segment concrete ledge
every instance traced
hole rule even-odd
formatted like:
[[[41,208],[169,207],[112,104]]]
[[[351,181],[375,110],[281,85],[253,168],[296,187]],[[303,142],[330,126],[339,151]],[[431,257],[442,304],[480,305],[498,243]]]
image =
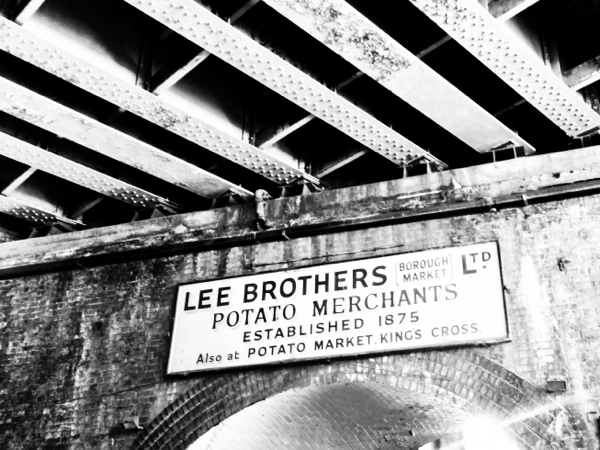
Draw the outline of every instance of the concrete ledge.
[[[373,184],[323,192],[318,194],[273,200],[266,203],[265,214],[268,231],[258,231],[254,204],[192,213],[107,227],[0,244],[0,278],[63,267],[85,266],[115,262],[121,260],[243,245],[337,231],[398,221],[423,220],[444,215],[459,215],[488,210],[493,207],[513,207],[536,201],[547,201],[559,197],[584,195],[600,191],[600,174],[600,146],[519,159]]]

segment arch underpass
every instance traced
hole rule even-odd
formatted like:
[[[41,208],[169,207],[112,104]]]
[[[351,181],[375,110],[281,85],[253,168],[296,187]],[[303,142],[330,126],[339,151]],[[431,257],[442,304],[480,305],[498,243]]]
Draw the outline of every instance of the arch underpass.
[[[226,449],[262,449],[266,450],[319,448],[338,449],[414,449],[451,433],[458,433],[469,415],[458,407],[438,399],[430,394],[416,392],[395,386],[367,383],[339,383],[328,385],[317,385],[297,390],[290,390],[253,405],[232,416],[211,429],[190,446],[189,450]]]
[[[574,439],[570,434],[573,425],[582,422],[579,414],[550,399],[545,392],[473,350],[457,350],[431,351],[331,362],[326,364],[246,371],[227,374],[208,375],[164,410],[141,432],[133,448],[146,449],[289,449],[318,448],[389,449],[393,448],[414,449],[449,435],[456,436],[471,419],[491,419],[499,425],[507,424],[506,431],[517,444],[517,449],[560,449],[565,441]]]

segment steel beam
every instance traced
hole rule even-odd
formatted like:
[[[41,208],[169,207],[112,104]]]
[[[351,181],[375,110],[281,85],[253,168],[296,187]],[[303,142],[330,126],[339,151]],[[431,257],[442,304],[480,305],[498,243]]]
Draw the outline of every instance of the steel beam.
[[[10,184],[0,191],[0,194],[7,195],[11,193],[28,180],[28,179],[38,170],[32,167],[29,167],[20,175],[13,180]]]
[[[23,0],[16,6],[17,10],[15,11],[14,18],[15,22],[22,24],[34,15],[45,2],[45,0]]]
[[[313,114],[308,114],[301,118],[291,123],[286,123],[282,126],[276,126],[270,129],[264,130],[260,130],[255,136],[255,145],[262,149],[272,146],[290,134],[309,123],[316,118]],[[358,72],[336,86],[335,90],[339,91],[345,87],[364,75],[362,72]]]
[[[540,0],[493,0],[488,3],[488,11],[499,21],[506,21],[528,8],[538,2]]]
[[[418,53],[416,54],[417,58],[421,59],[423,58],[430,53],[452,40],[453,39],[449,36],[444,36],[444,37],[435,42],[429,46]]]
[[[85,226],[82,222],[64,217],[54,213],[32,205],[22,200],[0,194],[0,213],[7,214],[19,218],[37,225],[51,225],[57,222],[72,226],[81,227]]]
[[[316,175],[320,178],[324,177],[345,166],[368,153],[368,150],[359,150],[345,157],[338,160],[319,171]]]
[[[298,2],[294,0],[263,0],[267,4],[383,86],[478,152],[486,152],[510,142],[513,146],[524,147],[527,153],[533,153],[533,147],[424,63],[347,3],[340,0],[328,0],[324,2]]]
[[[315,119],[315,116],[309,114],[304,117],[292,123],[287,123],[284,125],[275,129],[260,130],[264,132],[257,134],[255,143],[259,148],[264,149],[272,146],[287,136]]]
[[[167,90],[179,81],[205,60],[211,54],[207,51],[203,50],[199,52],[193,51],[182,56],[173,59],[169,61],[156,73],[150,78],[150,91],[157,95]]]
[[[563,73],[563,80],[572,90],[579,90],[594,83],[600,79],[600,56],[597,56]]]
[[[354,139],[398,165],[404,165],[419,157],[423,157],[441,166],[446,166],[426,151],[377,120],[350,102],[329,89],[216,16],[192,0],[125,0],[125,1],[231,65]]]
[[[558,78],[501,24],[477,3],[469,0],[409,0],[466,49],[556,125],[571,137],[579,137],[600,126],[600,116],[585,104],[581,98]]]
[[[199,52],[194,52],[191,54],[187,54],[182,57],[170,61],[163,67],[152,77],[151,82],[150,91],[158,95],[171,87],[204,61],[211,53],[203,49]],[[229,17],[229,23],[233,24],[261,0],[250,0]]]
[[[111,158],[201,196],[212,198],[230,190],[246,197],[253,195],[248,191],[184,161],[107,126],[7,80],[0,78],[0,110]]]
[[[298,178],[304,178],[314,183],[320,183],[317,179],[275,158],[168,103],[149,92],[120,79],[85,61],[47,42],[4,18],[0,18],[0,49],[36,66],[144,119],[149,121],[200,146],[279,184],[287,184]],[[218,182],[216,176],[206,173],[207,184]],[[122,157],[128,157],[127,152]],[[92,120],[86,118],[87,123]],[[141,163],[137,157],[135,161]]]
[[[128,203],[141,208],[153,208],[163,206],[173,209],[181,209],[181,207],[166,199],[75,162],[0,132],[0,155],[27,165],[33,168],[53,175],[106,196]]]

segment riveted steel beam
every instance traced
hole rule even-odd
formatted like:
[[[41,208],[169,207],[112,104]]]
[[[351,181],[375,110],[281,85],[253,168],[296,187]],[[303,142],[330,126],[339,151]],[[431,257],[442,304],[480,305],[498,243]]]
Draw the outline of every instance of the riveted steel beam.
[[[416,158],[423,157],[442,166],[446,165],[415,144],[383,124],[349,101],[343,98],[216,16],[192,0],[124,0],[148,15],[261,83],[362,144],[393,162],[400,165],[408,164]]]
[[[158,207],[165,206],[172,209],[181,209],[180,206],[166,199],[75,162],[0,132],[0,155],[22,163],[34,168],[66,180],[104,195],[133,205],[142,208]]]
[[[559,79],[499,22],[477,3],[470,0],[409,0],[466,49],[556,125],[572,138],[582,135],[600,126],[600,116],[585,104],[582,99]]]
[[[231,190],[245,197],[253,196],[252,193],[197,167],[83,115],[5,79],[0,78],[0,110],[81,145],[196,194],[210,198],[215,197]]]
[[[144,90],[106,72],[47,42],[4,18],[0,18],[0,49],[34,65],[142,118],[159,126],[258,174],[279,184],[285,184],[299,178],[304,178],[318,185],[319,180],[279,160],[195,117]]]
[[[82,222],[70,219],[32,205],[22,200],[0,194],[0,213],[7,214],[19,218],[37,225],[51,225],[57,222],[73,226],[80,227],[86,226]]]
[[[266,3],[393,93],[478,152],[486,152],[510,142],[514,146],[525,148],[527,153],[533,153],[533,147],[459,90],[352,7],[341,0],[325,0],[309,2],[298,2],[294,0],[262,0]]]

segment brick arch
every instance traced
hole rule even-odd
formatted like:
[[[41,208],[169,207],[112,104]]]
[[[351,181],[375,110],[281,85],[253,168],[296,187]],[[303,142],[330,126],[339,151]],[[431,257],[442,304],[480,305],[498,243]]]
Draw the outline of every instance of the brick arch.
[[[368,382],[393,386],[434,396],[439,399],[449,402],[469,414],[478,415],[484,414],[500,419],[516,416],[523,412],[537,409],[553,402],[544,392],[510,371],[473,350],[472,349],[419,352],[373,357],[368,357],[334,361],[326,363],[259,369],[202,376],[199,382],[166,408],[140,432],[132,448],[138,450],[185,449],[204,433],[230,416],[258,402],[288,390],[337,383],[355,383]],[[526,419],[513,429],[525,448],[567,448],[563,443],[575,440],[575,436],[569,436],[570,430],[556,430],[555,418],[552,411]],[[576,430],[582,420],[576,412],[571,412],[568,422]]]

